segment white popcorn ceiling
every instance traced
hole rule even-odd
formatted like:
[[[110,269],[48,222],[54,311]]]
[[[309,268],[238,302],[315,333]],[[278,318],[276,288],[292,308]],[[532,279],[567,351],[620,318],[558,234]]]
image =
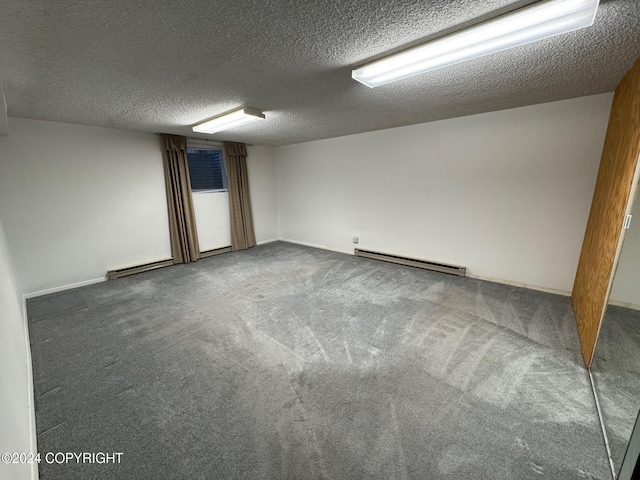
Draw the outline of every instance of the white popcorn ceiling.
[[[601,0],[595,26],[373,89],[351,79],[351,69],[381,56],[535,2],[506,0],[139,0],[0,0],[0,73],[10,116],[155,132],[277,146],[612,91],[640,54],[640,0]],[[191,125],[241,106],[250,106],[266,111],[267,120],[212,135],[194,134]]]

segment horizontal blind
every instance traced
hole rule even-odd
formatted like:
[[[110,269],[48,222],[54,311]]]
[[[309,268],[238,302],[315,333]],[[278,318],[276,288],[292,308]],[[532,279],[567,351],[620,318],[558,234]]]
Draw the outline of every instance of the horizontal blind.
[[[223,177],[222,154],[221,150],[188,150],[187,156],[192,190],[196,191],[207,190],[220,190],[225,188]]]

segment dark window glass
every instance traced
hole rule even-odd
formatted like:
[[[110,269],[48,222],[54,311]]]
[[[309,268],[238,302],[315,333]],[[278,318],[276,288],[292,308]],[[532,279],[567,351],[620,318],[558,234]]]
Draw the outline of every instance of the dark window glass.
[[[198,150],[188,149],[187,154],[191,185],[192,191],[213,190],[221,190],[226,189],[226,178],[221,150]]]

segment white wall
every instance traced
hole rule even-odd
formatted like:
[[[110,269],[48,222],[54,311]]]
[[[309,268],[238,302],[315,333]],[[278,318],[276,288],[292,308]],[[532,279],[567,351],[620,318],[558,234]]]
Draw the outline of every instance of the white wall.
[[[200,251],[205,251],[225,247],[231,245],[231,235],[229,205],[229,197],[228,192],[193,192],[192,195],[194,206],[198,236]]]
[[[13,253],[19,284],[24,292],[31,293],[103,279],[108,270],[171,258],[165,188],[160,141],[156,135],[130,131],[15,118],[9,118],[9,136],[0,138],[0,216],[3,220],[8,241]],[[278,238],[275,168],[275,159],[273,147],[248,147],[249,183],[257,241],[264,242]],[[194,194],[201,250],[230,245],[229,215],[227,194]]]
[[[254,146],[247,146],[247,165],[249,180],[249,186],[256,239],[259,244],[279,239],[276,186],[276,162],[275,151],[272,147]]]
[[[26,334],[23,316],[22,296],[18,288],[2,223],[0,222],[0,385],[0,453],[8,452],[25,453],[32,452],[31,439],[33,411],[30,410],[30,399],[32,395],[30,388],[31,380],[28,368],[28,355]],[[0,479],[28,479],[31,475],[31,465],[7,464],[0,462]]]
[[[608,121],[612,94],[593,96],[276,148],[279,235],[284,239],[352,252],[351,236],[360,235],[360,247],[437,261],[466,265],[470,275],[569,292],[572,288]]]
[[[630,306],[640,310],[640,195],[636,198],[633,210],[633,216],[630,228],[626,234],[615,277],[610,299],[611,303]]]
[[[9,136],[0,138],[0,210],[20,285],[24,292],[30,293],[104,277],[108,270],[171,257],[163,170],[159,136],[152,134],[16,118],[9,118]]]

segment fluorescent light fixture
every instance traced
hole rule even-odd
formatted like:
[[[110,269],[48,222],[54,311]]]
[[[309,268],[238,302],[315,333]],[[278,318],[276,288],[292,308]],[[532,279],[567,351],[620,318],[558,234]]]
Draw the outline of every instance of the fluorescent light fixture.
[[[196,125],[192,128],[194,132],[211,134],[236,127],[242,125],[254,122],[255,121],[264,119],[265,115],[259,110],[250,107],[246,107],[214,118]]]
[[[352,71],[352,78],[372,88],[402,79],[462,62],[589,26],[593,24],[598,6],[600,0],[548,0],[536,4],[444,37],[373,62]]]

